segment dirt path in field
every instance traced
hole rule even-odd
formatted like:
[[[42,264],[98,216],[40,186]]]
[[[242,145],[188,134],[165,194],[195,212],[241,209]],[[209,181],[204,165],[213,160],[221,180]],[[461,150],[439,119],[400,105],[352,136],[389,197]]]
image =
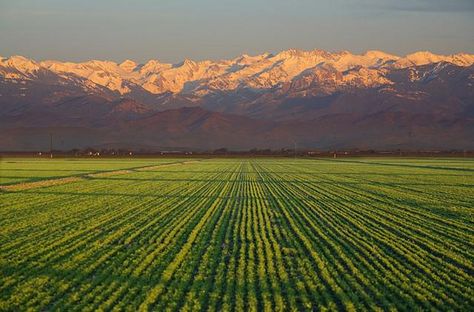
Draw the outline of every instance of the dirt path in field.
[[[181,162],[173,163],[158,165],[144,167],[136,169],[134,170],[137,171],[150,171],[161,168],[166,167],[178,165],[184,165],[199,162],[202,160],[195,160],[193,161],[185,161]]]
[[[85,177],[89,177],[93,178],[96,177],[107,177],[117,175],[125,174],[133,172],[137,170],[129,169],[123,169],[125,170],[108,171],[104,172],[92,173],[84,175]]]
[[[47,180],[43,180],[31,182],[24,182],[15,184],[0,186],[0,190],[10,191],[14,191],[25,190],[36,188],[50,186],[65,184],[82,180],[84,179],[80,177],[63,177],[65,178],[60,178]]]
[[[178,165],[184,165],[201,161],[202,160],[195,160],[191,161],[183,161],[174,163],[170,163],[158,165],[147,166],[134,168],[100,172],[96,172],[80,175],[57,178],[40,180],[38,181],[22,182],[14,184],[6,185],[0,185],[0,191],[18,191],[31,189],[65,184],[80,181],[86,180],[88,178],[95,178],[106,177],[125,174],[142,171],[149,171],[166,167]]]

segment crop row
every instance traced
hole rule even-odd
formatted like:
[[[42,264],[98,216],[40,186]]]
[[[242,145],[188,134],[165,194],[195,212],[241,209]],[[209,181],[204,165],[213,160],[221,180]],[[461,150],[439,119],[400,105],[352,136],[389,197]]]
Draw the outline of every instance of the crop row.
[[[474,177],[468,173],[450,170],[447,163],[438,170],[432,162],[425,169],[422,163],[349,162],[329,160],[231,160],[221,159],[130,172],[119,175],[98,175],[73,183],[1,194],[0,219],[0,310],[21,310],[29,308],[47,310],[151,310],[216,311],[345,310],[412,309],[441,310],[464,310],[474,305],[474,230],[471,210],[474,205],[471,187]]]

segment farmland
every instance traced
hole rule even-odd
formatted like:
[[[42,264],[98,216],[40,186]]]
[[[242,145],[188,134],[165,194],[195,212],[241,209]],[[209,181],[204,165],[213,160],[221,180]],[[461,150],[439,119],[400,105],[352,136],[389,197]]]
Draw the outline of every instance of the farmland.
[[[474,305],[474,159],[400,158],[292,159],[143,159],[89,160],[85,159],[43,160],[10,158],[0,161],[0,311],[37,310],[181,310],[185,311],[320,310],[470,310]]]

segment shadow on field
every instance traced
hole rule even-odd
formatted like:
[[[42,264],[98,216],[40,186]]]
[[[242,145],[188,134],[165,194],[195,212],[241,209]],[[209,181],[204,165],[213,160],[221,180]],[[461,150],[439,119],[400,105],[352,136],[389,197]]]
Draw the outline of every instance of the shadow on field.
[[[149,193],[145,193],[141,192],[136,194],[132,193],[92,192],[72,192],[50,191],[31,191],[27,192],[23,191],[14,191],[15,194],[21,193],[30,194],[42,195],[77,196],[91,196],[95,197],[104,196],[129,197],[136,198],[144,198],[149,197],[157,199],[169,199],[173,198],[182,199],[212,199],[247,199],[251,198],[258,199],[270,199],[266,197],[252,196],[215,196],[193,195],[160,195]]]
[[[285,200],[289,198],[282,196],[235,196],[218,196],[196,195],[180,195],[152,193],[145,193],[141,190],[136,193],[112,192],[81,192],[59,191],[47,191],[25,190],[11,192],[11,194],[39,195],[73,196],[90,197],[97,197],[106,196],[110,197],[143,198],[166,199],[208,199],[212,198],[217,199],[230,199],[238,201],[245,199],[255,199],[272,201],[276,199]],[[359,199],[355,198],[350,198],[350,204],[378,204],[380,201],[385,203],[389,199],[391,203],[397,203],[413,207],[420,207],[420,202],[415,202],[411,200],[403,199],[393,196],[391,197],[384,193],[377,193],[379,199],[375,198],[367,202],[367,198],[363,198]],[[319,195],[301,194],[303,200],[317,201],[321,203],[341,203],[341,199],[330,199]],[[360,183],[354,183],[354,185],[360,185]],[[384,198],[385,200],[380,200],[380,198]]]
[[[385,163],[375,162],[371,162],[356,160],[346,160],[326,159],[317,159],[319,160],[338,163],[352,163],[368,165],[379,165],[383,166],[404,167],[410,168],[425,169],[446,170],[455,171],[459,171],[474,172],[474,168],[461,168],[449,167],[431,166],[404,164]]]
[[[3,170],[7,171],[22,171],[33,172],[37,171],[44,172],[58,172],[56,171],[63,172],[91,172],[91,170],[65,169],[59,169],[55,168],[47,169],[36,169],[38,168],[32,169],[14,168],[10,168],[6,169]]]
[[[294,184],[305,185],[309,184],[314,185],[326,185],[337,186],[342,185],[347,186],[356,185],[354,186],[363,185],[371,185],[394,186],[394,187],[401,186],[433,186],[438,187],[442,186],[447,187],[474,187],[474,184],[466,184],[430,183],[417,182],[407,183],[373,181],[364,180],[360,181],[359,180],[351,182],[326,180],[307,180],[309,181],[279,179],[278,181],[272,180],[272,184]],[[268,184],[268,181],[243,179],[211,179],[213,180],[205,179],[188,179],[166,178],[130,178],[121,176],[119,177],[109,178],[95,177],[89,179],[92,180],[127,181],[142,182],[192,182],[215,183],[223,183],[227,182],[232,183],[248,183],[250,182],[258,184]]]
[[[30,281],[42,277],[46,276],[53,281],[55,280],[59,282],[69,280],[73,281],[80,277],[83,283],[84,282],[94,283],[95,280],[99,281],[105,279],[124,284],[146,287],[150,285],[150,283],[155,283],[159,281],[160,275],[156,276],[151,275],[147,277],[128,275],[109,274],[111,272],[85,272],[79,269],[58,269],[46,264],[41,267],[29,265],[25,266],[24,262],[21,266],[3,264],[0,271],[3,277],[14,277],[19,269],[28,271],[28,277],[26,281]],[[13,284],[2,290],[2,295],[11,295],[15,290],[16,284]]]

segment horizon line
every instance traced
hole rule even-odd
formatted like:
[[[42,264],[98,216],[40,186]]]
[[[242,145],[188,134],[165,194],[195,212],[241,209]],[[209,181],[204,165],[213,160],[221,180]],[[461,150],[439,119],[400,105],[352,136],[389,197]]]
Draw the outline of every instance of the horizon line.
[[[251,54],[244,52],[236,56],[228,58],[216,58],[194,59],[187,57],[177,62],[164,62],[160,61],[160,58],[149,58],[143,62],[135,60],[131,58],[127,58],[120,61],[104,58],[92,58],[79,60],[75,60],[52,58],[48,58],[38,59],[34,57],[27,56],[20,54],[13,54],[6,56],[0,54],[0,60],[9,59],[13,57],[22,57],[38,62],[56,61],[61,62],[82,63],[92,61],[112,62],[118,64],[128,61],[132,61],[138,65],[146,63],[150,61],[157,61],[163,64],[169,64],[176,65],[184,62],[187,60],[195,62],[202,62],[211,61],[216,62],[230,60],[245,56],[252,57],[256,57],[264,55],[268,55],[269,57],[273,57],[281,53],[290,51],[303,52],[313,52],[317,51],[324,52],[331,54],[338,54],[347,53],[358,56],[363,56],[370,52],[379,52],[400,58],[404,58],[417,53],[429,53],[433,55],[446,57],[451,56],[467,54],[468,55],[474,55],[474,52],[472,53],[465,51],[461,51],[449,54],[436,53],[429,50],[418,50],[402,55],[397,54],[378,49],[369,49],[359,53],[348,50],[328,50],[316,48],[312,49],[289,48],[281,50],[277,52],[270,52],[266,51],[261,53]]]

